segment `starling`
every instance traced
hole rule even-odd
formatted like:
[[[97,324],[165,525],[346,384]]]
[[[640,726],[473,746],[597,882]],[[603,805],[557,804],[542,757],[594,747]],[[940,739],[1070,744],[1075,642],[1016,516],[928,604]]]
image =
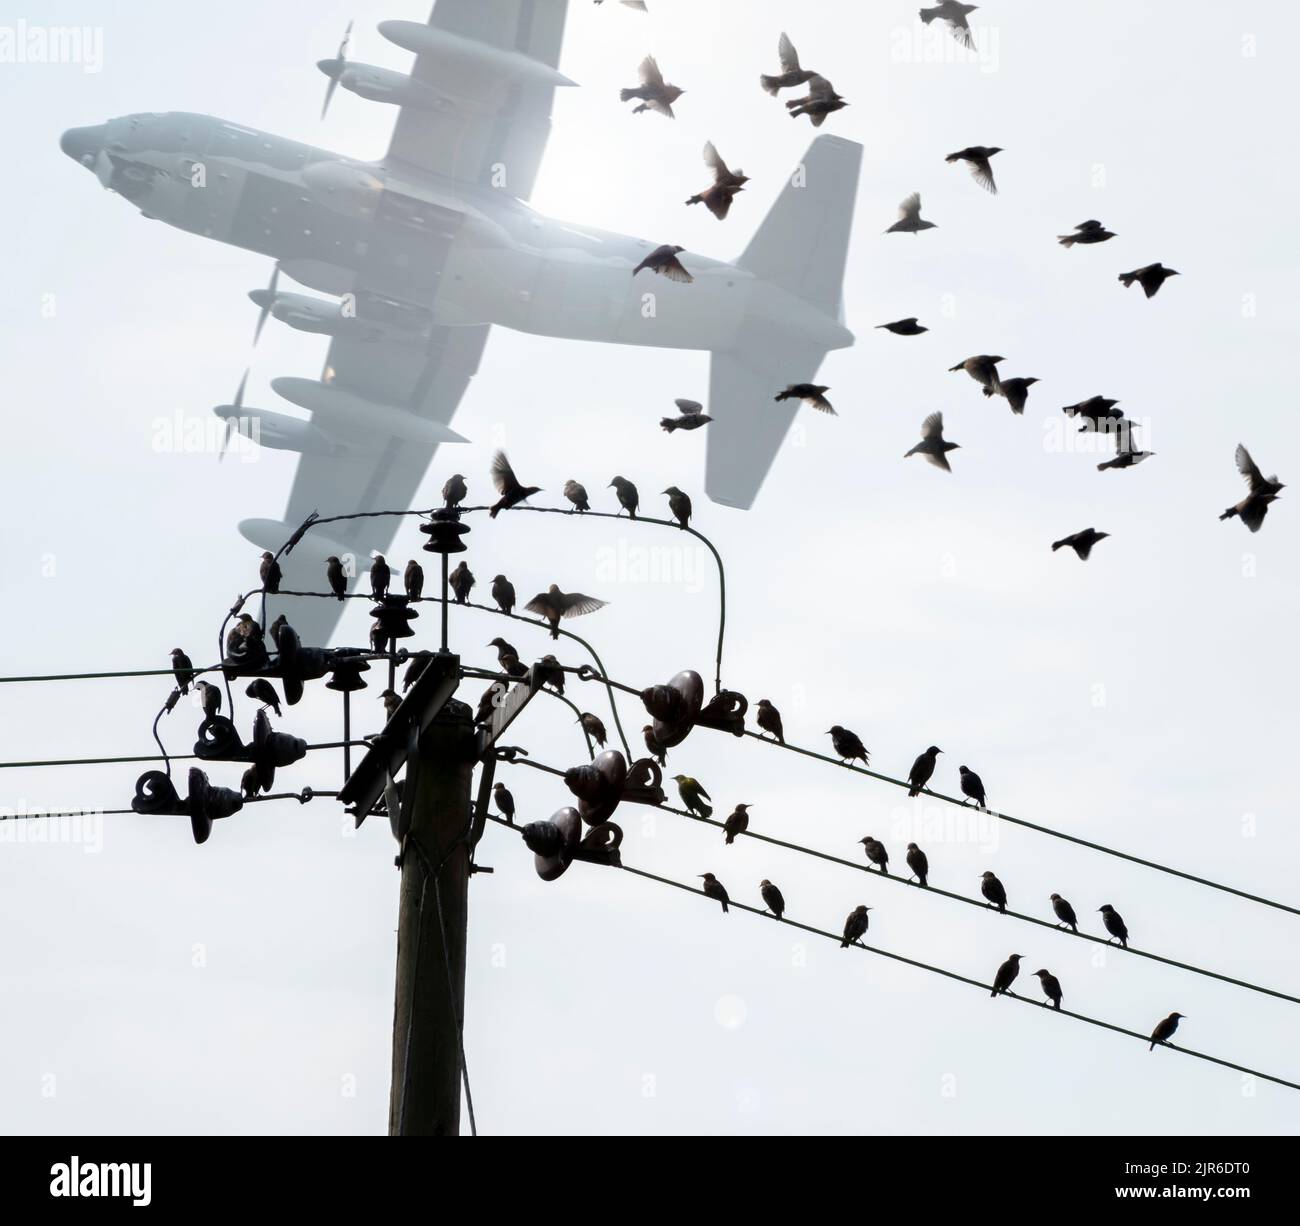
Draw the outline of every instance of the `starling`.
[[[241,614],[227,633],[225,643],[226,657],[238,657],[244,655],[247,640],[255,636],[247,628],[251,618],[246,614]]]
[[[405,594],[411,602],[419,601],[422,595],[424,582],[424,573],[422,568],[416,560],[412,559],[408,563],[404,570],[403,577]]]
[[[578,512],[585,512],[590,510],[588,496],[584,486],[575,480],[569,479],[565,484],[563,491],[565,497],[574,507]]]
[[[779,922],[782,918],[785,906],[784,898],[780,890],[767,879],[763,879],[760,883],[760,894],[766,907]]]
[[[326,566],[327,580],[333,593],[338,600],[342,601],[346,595],[347,587],[347,577],[340,559],[332,555],[326,558]]]
[[[189,694],[190,685],[194,677],[194,668],[191,660],[181,648],[175,648],[170,652],[173,668],[173,672],[179,692],[183,695]]]
[[[636,88],[620,89],[620,101],[639,100],[639,105],[632,110],[634,114],[649,110],[653,110],[669,118],[675,118],[671,105],[686,91],[674,85],[665,82],[654,58],[648,55],[642,62],[638,69],[641,85]]]
[[[608,602],[580,593],[564,593],[553,583],[547,591],[536,596],[525,605],[525,610],[545,619],[550,624],[552,639],[559,639],[559,623],[562,618],[570,618],[588,614],[604,607]]]
[[[1104,242],[1116,235],[1107,229],[1098,221],[1092,219],[1078,224],[1075,228],[1076,234],[1058,236],[1059,243],[1064,247],[1068,248],[1076,244],[1092,244]]]
[[[1081,560],[1087,560],[1094,545],[1111,534],[1099,532],[1092,528],[1088,528],[1054,542],[1051,547],[1053,552],[1065,546],[1072,548]]]
[[[466,562],[462,560],[454,570],[449,574],[448,582],[454,594],[456,603],[463,605],[467,602],[471,591],[476,582],[475,577],[468,567]]]
[[[1156,453],[1138,449],[1132,440],[1131,429],[1122,429],[1117,435],[1117,455],[1112,459],[1097,464],[1098,471],[1131,467],[1154,455]]]
[[[914,454],[922,454],[928,462],[947,472],[951,472],[946,453],[954,449],[959,449],[961,445],[946,441],[943,437],[943,418],[941,412],[937,411],[928,416],[921,425],[922,440],[905,454],[903,458],[908,458]]]
[[[818,74],[801,68],[797,52],[787,35],[783,31],[778,44],[778,56],[781,67],[780,75],[760,75],[760,82],[763,89],[772,96],[777,96],[782,88],[802,85],[812,80]]]
[[[498,607],[503,613],[512,614],[516,601],[516,596],[514,587],[504,575],[499,574],[493,578],[491,594]]]
[[[490,518],[495,518],[502,509],[508,509],[527,499],[537,492],[541,492],[540,487],[525,487],[518,480],[503,450],[498,450],[494,455],[491,466],[491,475],[495,488],[500,496],[489,512]]]
[[[729,169],[711,141],[705,144],[703,154],[704,160],[714,173],[714,183],[704,191],[693,196],[686,201],[687,205],[703,203],[718,220],[723,220],[727,215],[734,197],[750,179],[738,168],[734,173]]]
[[[657,761],[661,767],[666,765],[666,749],[654,738],[652,725],[645,725],[642,730],[646,747],[651,757]]]
[[[292,632],[292,628],[289,624],[284,614],[279,614],[272,623],[268,632],[277,650],[282,652],[284,648],[282,642],[286,631]]]
[[[1110,904],[1106,904],[1098,909],[1102,915],[1104,925],[1111,938],[1119,940],[1122,948],[1127,949],[1128,931],[1123,919]]]
[[[994,997],[1000,994],[1005,994],[1019,975],[1019,963],[1022,956],[1018,954],[1012,954],[1007,959],[997,970],[990,995]]]
[[[1245,447],[1239,444],[1235,453],[1236,466],[1248,485],[1249,493],[1245,499],[1224,511],[1219,517],[1221,521],[1235,516],[1240,518],[1253,534],[1259,530],[1267,513],[1269,504],[1276,499],[1285,485],[1279,481],[1276,475],[1265,478]]]
[[[500,681],[494,681],[484,692],[480,699],[476,709],[475,724],[485,724],[490,721],[493,713],[504,699],[508,691],[507,685]]]
[[[861,939],[868,929],[869,925],[869,911],[873,908],[863,905],[858,905],[846,918],[841,948],[846,948],[853,944],[861,944]]]
[[[219,714],[222,703],[222,695],[219,687],[202,680],[197,680],[194,685],[200,699],[202,709],[206,718],[212,718]]]
[[[1136,280],[1143,289],[1147,298],[1152,298],[1159,290],[1167,278],[1181,274],[1174,270],[1165,268],[1158,262],[1127,273],[1120,274],[1118,279],[1128,289]]]
[[[812,408],[836,416],[836,412],[823,393],[829,390],[829,386],[800,383],[790,385],[774,397],[775,402],[796,399]]]
[[[928,858],[915,842],[907,844],[906,861],[907,865],[916,878],[919,885],[923,888],[928,887]]]
[[[1005,359],[999,355],[986,355],[982,354],[971,357],[949,369],[953,372],[964,371],[984,388],[989,395],[1000,391],[1000,382],[996,365]]]
[[[387,719],[391,720],[398,709],[402,701],[399,695],[391,689],[385,689],[380,695],[384,705]]]
[[[553,654],[547,654],[542,657],[533,668],[539,684],[549,684],[557,693],[564,695],[564,668]]]
[[[999,386],[998,390],[1008,402],[1012,412],[1018,415],[1023,414],[1031,386],[1040,380],[1036,377],[1016,377],[1007,379],[999,379]],[[993,394],[987,387],[986,394]]]
[[[867,860],[878,867],[879,871],[884,875],[888,875],[888,854],[884,845],[870,836],[866,836],[859,841],[863,845]]]
[[[1058,921],[1058,926],[1064,925],[1069,927],[1073,933],[1078,933],[1077,916],[1071,904],[1056,892],[1049,896],[1054,913]]]
[[[409,690],[428,665],[433,653],[425,651],[413,654],[410,658],[403,676],[402,689],[404,693]]]
[[[1080,432],[1104,430],[1110,428],[1109,423],[1123,420],[1123,411],[1116,408],[1120,401],[1102,396],[1093,396],[1074,405],[1063,406],[1062,411],[1069,416],[1083,419]]]
[[[506,673],[511,676],[524,676],[528,670],[521,662],[518,652],[514,646],[498,635],[486,645],[497,648],[498,664],[502,672]]]
[[[1052,1007],[1058,1011],[1061,1007],[1062,993],[1060,984],[1058,979],[1048,971],[1043,968],[1033,973],[1038,977],[1043,993],[1052,1003]]]
[[[964,796],[975,801],[977,806],[981,809],[986,809],[986,795],[984,786],[980,777],[963,764],[959,769],[960,788]],[[967,802],[963,801],[963,805]]]
[[[446,509],[454,509],[467,497],[467,485],[462,474],[453,474],[443,486],[442,495]]]
[[[370,577],[372,592],[372,599],[377,602],[383,600],[388,592],[391,575],[391,571],[382,553],[375,553],[370,572]]]
[[[271,683],[264,678],[259,677],[253,679],[246,688],[246,695],[265,706],[269,706],[279,718],[282,714],[279,698],[275,689]]]
[[[514,798],[511,793],[502,782],[496,782],[493,787],[493,797],[499,813],[512,823],[516,810]]]
[[[762,699],[757,703],[756,716],[756,721],[759,728],[763,731],[771,734],[780,744],[784,745],[783,725],[780,713],[767,699]]]
[[[920,217],[921,198],[919,193],[914,193],[900,202],[898,220],[883,233],[902,232],[910,232],[914,233],[931,228],[936,228],[936,224],[925,220]]]
[[[585,712],[580,714],[578,722],[582,725],[584,731],[596,744],[600,749],[605,746],[607,739],[606,729],[602,721],[595,714]]]
[[[387,628],[377,619],[372,622],[369,633],[371,651],[377,654],[384,654],[387,650],[390,636]]]
[[[724,886],[712,873],[700,874],[703,881],[703,891],[705,895],[719,902],[724,913],[728,912],[729,896]]]
[[[257,765],[251,765],[243,773],[241,779],[241,791],[245,799],[253,799],[258,793],[261,787]]]
[[[693,400],[679,398],[674,401],[681,414],[675,418],[664,417],[660,419],[660,425],[663,430],[670,434],[676,430],[690,431],[703,427],[714,419],[703,412],[703,405]]]
[[[692,514],[692,503],[690,497],[675,486],[670,486],[662,492],[668,496],[670,512],[682,528],[687,528]]]
[[[727,845],[733,844],[737,835],[744,833],[748,829],[749,819],[748,809],[752,806],[745,804],[737,804],[734,810],[727,818],[724,823],[725,841]]]
[[[1005,913],[1007,904],[1007,895],[1004,887],[997,877],[990,871],[985,871],[981,876],[981,893],[987,901],[987,905],[995,906],[1000,913]]]
[[[678,283],[692,283],[694,279],[677,258],[678,253],[685,251],[684,247],[677,245],[661,245],[648,254],[632,271],[633,277],[645,268]]]
[[[710,817],[713,811],[711,805],[706,802],[712,799],[702,785],[695,779],[679,773],[672,778],[678,785],[679,795],[684,805],[692,815],[704,818]]]
[[[1167,1044],[1177,1030],[1180,1021],[1187,1016],[1177,1012],[1173,1012],[1165,1018],[1158,1022],[1151,1035],[1149,1051],[1153,1050],[1156,1043]]]
[[[914,762],[909,775],[909,797],[916,797],[929,781],[937,764],[937,756],[944,751],[931,744]]]
[[[630,518],[635,519],[639,503],[639,494],[635,485],[630,481],[620,476],[615,476],[606,488],[615,488],[618,501],[621,507],[628,512]]]
[[[855,733],[836,724],[830,728],[827,734],[831,736],[834,750],[843,765],[858,759],[862,760],[864,764],[869,765],[869,752]]]
[[[1001,147],[971,146],[946,156],[945,161],[950,164],[960,161],[966,162],[973,177],[979,185],[992,194],[996,194],[997,190],[990,164],[991,157],[1003,151]]]
[[[928,332],[928,328],[919,324],[915,316],[876,326],[877,330],[883,329],[900,336],[913,336]]]
[[[824,122],[827,115],[844,108],[849,105],[845,99],[835,91],[830,81],[817,74],[813,74],[808,81],[809,94],[804,97],[788,101],[785,104],[792,118],[808,115],[813,126],[820,127]]]
[[[971,50],[975,50],[975,43],[967,19],[968,14],[974,11],[979,6],[963,4],[955,0],[939,0],[935,7],[927,9],[923,8],[919,10],[920,19],[927,25],[937,19],[942,20],[948,27],[956,41]]]
[[[259,571],[263,589],[268,594],[278,594],[282,578],[282,571],[273,554],[268,551],[263,551]]]

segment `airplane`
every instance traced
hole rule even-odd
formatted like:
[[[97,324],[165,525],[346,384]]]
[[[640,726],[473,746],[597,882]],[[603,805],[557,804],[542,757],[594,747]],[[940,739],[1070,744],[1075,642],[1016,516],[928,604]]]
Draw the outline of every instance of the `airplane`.
[[[772,399],[787,384],[812,381],[826,353],[855,341],[843,322],[842,285],[862,154],[861,145],[833,135],[819,135],[739,258],[729,262],[683,251],[693,284],[631,271],[658,244],[544,217],[528,205],[550,128],[554,90],[575,84],[558,70],[568,0],[436,0],[427,23],[392,19],[377,26],[383,38],[416,56],[409,74],[347,60],[347,35],[336,56],[318,65],[329,79],[326,106],[336,87],[399,108],[390,146],[380,161],[364,162],[204,114],[138,113],[62,133],[61,149],[152,220],[275,258],[271,285],[250,295],[266,317],[331,338],[321,379],[276,377],[271,389],[310,417],[243,408],[241,399],[214,409],[233,432],[301,455],[283,519],[244,519],[239,532],[258,548],[276,551],[313,510],[324,515],[409,507],[439,443],[466,441],[448,425],[479,364],[491,324],[558,338],[711,351],[706,492],[715,502],[750,508],[799,404]],[[387,551],[400,521],[394,516],[338,522],[308,533],[286,560],[286,579],[318,584],[325,558]],[[343,606],[317,600],[298,602],[292,619],[305,641],[327,642]],[[280,272],[315,294],[280,291]]]

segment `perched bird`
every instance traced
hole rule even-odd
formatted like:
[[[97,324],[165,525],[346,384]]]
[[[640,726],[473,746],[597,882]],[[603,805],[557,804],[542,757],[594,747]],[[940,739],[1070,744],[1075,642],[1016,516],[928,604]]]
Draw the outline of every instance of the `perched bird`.
[[[711,873],[705,873],[700,875],[703,881],[703,891],[705,895],[719,902],[724,913],[728,912],[729,896],[726,889],[718,879]]]
[[[994,997],[1007,992],[1018,976],[1019,972],[1019,963],[1022,956],[1018,954],[1012,954],[1000,966],[997,970],[990,995]]]
[[[1158,1023],[1151,1034],[1149,1051],[1153,1050],[1156,1043],[1167,1044],[1177,1030],[1180,1022],[1186,1015],[1177,1012],[1173,1012]]]
[[[512,614],[516,601],[516,595],[514,587],[504,575],[499,574],[493,578],[491,594],[499,609],[506,614]]]
[[[222,703],[222,695],[219,687],[202,680],[198,680],[193,684],[200,699],[201,707],[206,718],[211,718],[219,714]]]
[[[1068,926],[1074,934],[1078,932],[1077,917],[1072,905],[1057,892],[1050,895],[1053,911],[1058,921],[1058,926],[1063,925]]]
[[[241,779],[241,790],[245,799],[251,799],[257,795],[261,787],[257,765],[251,765],[243,773]]]
[[[424,581],[424,572],[417,560],[411,559],[406,566],[403,573],[403,579],[405,594],[411,602],[418,601],[422,596]]]
[[[468,600],[470,593],[476,582],[475,577],[463,559],[455,569],[451,571],[448,581],[458,604],[465,604]]]
[[[269,594],[278,594],[282,578],[282,571],[273,554],[268,551],[264,551],[261,556],[261,563],[259,569],[259,573],[264,591]]]
[[[272,623],[268,632],[277,650],[282,652],[284,648],[282,641],[286,631],[292,632],[292,628],[289,624],[284,614],[279,614]]]
[[[1052,1003],[1053,1008],[1057,1010],[1061,1009],[1062,992],[1059,980],[1047,970],[1041,969],[1033,973],[1039,978],[1041,988],[1045,995]]]
[[[796,49],[787,35],[783,31],[778,44],[778,56],[782,71],[775,75],[760,75],[760,82],[763,89],[772,96],[777,96],[782,88],[802,85],[812,80],[817,74],[801,67]]]
[[[660,766],[666,766],[666,750],[659,741],[655,738],[652,725],[647,725],[642,728],[645,745],[650,756],[658,762]]]
[[[630,481],[620,476],[615,476],[606,488],[615,488],[618,501],[623,510],[627,511],[631,519],[635,519],[639,503],[639,494],[636,486]]]
[[[260,626],[247,614],[239,614],[226,637],[225,648],[227,657],[243,657],[248,650],[249,640],[259,641],[263,638]]]
[[[383,703],[387,718],[391,720],[401,704],[401,698],[396,692],[391,689],[386,689],[379,695]]]
[[[877,330],[882,329],[889,331],[893,334],[903,336],[913,336],[928,332],[928,328],[919,324],[915,316],[876,326]]]
[[[747,804],[737,804],[734,810],[727,818],[724,823],[725,841],[728,846],[734,843],[736,836],[746,831],[749,823],[749,817],[748,810],[751,806]]]
[[[1094,545],[1109,536],[1109,533],[1099,532],[1092,528],[1088,528],[1054,542],[1051,547],[1053,552],[1063,547],[1067,546],[1073,549],[1081,560],[1087,560]]]
[[[712,421],[712,417],[703,412],[703,405],[693,400],[679,398],[674,401],[680,414],[677,418],[664,417],[660,419],[660,426],[666,432],[671,433],[677,430],[691,431],[702,427]]]
[[[443,486],[442,495],[446,509],[454,509],[467,497],[467,485],[462,474],[453,474]]]
[[[409,690],[427,666],[432,657],[432,653],[426,651],[413,654],[409,660],[403,676],[402,689],[404,693]]]
[[[883,233],[902,232],[910,232],[914,233],[931,228],[936,228],[935,223],[922,219],[920,215],[921,203],[920,193],[914,193],[900,202],[898,220]]]
[[[665,82],[654,57],[648,55],[640,65],[638,71],[641,83],[639,87],[620,89],[620,101],[639,100],[639,105],[632,110],[634,114],[649,110],[653,110],[669,118],[676,118],[671,106],[686,90]]]
[[[641,260],[632,271],[633,276],[646,269],[680,283],[692,283],[694,278],[681,263],[676,256],[686,248],[678,245],[663,245],[656,248]]]
[[[955,0],[941,0],[936,6],[928,9],[923,8],[918,11],[921,21],[928,25],[937,19],[945,23],[956,40],[968,49],[975,50],[975,43],[967,20],[968,14],[976,10],[978,6],[963,4]]]
[[[1115,457],[1097,465],[1098,470],[1119,469],[1131,467],[1154,455],[1154,452],[1141,450],[1134,443],[1130,429],[1123,429],[1117,435],[1117,453]]]
[[[564,690],[564,668],[553,654],[546,654],[538,661],[533,670],[540,684],[548,684],[557,692],[563,696]]]
[[[713,172],[714,182],[704,191],[693,196],[686,201],[687,206],[702,202],[717,219],[722,220],[727,216],[734,196],[744,189],[743,185],[750,180],[739,168],[732,172],[717,152],[716,148],[710,140],[705,144],[703,152],[704,161]]]
[[[785,906],[785,902],[781,891],[767,879],[763,879],[760,883],[760,894],[766,907],[778,921],[782,919]]]
[[[495,518],[501,510],[510,508],[527,499],[536,493],[541,492],[540,487],[526,487],[519,482],[503,450],[497,450],[493,457],[490,471],[494,486],[500,496],[489,512],[490,518]]]
[[[1000,391],[1000,383],[997,364],[1004,360],[1003,356],[981,354],[969,358],[948,369],[952,372],[964,371],[984,388],[987,394],[994,394]]]
[[[493,681],[482,695],[477,706],[475,717],[475,724],[485,724],[489,722],[493,713],[504,699],[508,691],[507,685],[500,681]]]
[[[1003,149],[999,147],[971,146],[946,156],[945,161],[950,164],[960,161],[966,162],[975,181],[988,192],[996,195],[997,189],[989,160]]]
[[[372,598],[376,601],[381,601],[387,595],[391,577],[391,571],[382,553],[375,553],[370,572],[370,579],[372,591]]]
[[[839,725],[834,725],[827,732],[832,738],[833,749],[842,763],[850,763],[855,760],[859,759],[869,766],[869,752],[855,733]]]
[[[1136,281],[1141,285],[1147,298],[1151,298],[1156,294],[1167,279],[1181,274],[1175,270],[1165,268],[1161,263],[1157,262],[1130,272],[1120,274],[1118,279],[1127,289]]]
[[[278,718],[282,714],[279,697],[273,685],[264,678],[259,677],[253,679],[246,688],[246,695],[265,706],[269,706]]]
[[[690,497],[678,488],[673,485],[661,492],[668,496],[670,512],[682,528],[688,527],[692,512],[692,503]]]
[[[964,796],[975,801],[980,809],[986,809],[986,795],[984,786],[980,777],[963,764],[959,769],[960,788]]]
[[[686,808],[697,817],[708,818],[712,815],[711,797],[703,785],[693,778],[679,773],[673,777],[678,786],[679,795]]]
[[[792,118],[797,118],[803,115],[809,116],[811,124],[815,127],[820,127],[824,122],[827,115],[844,108],[849,105],[845,99],[836,92],[830,81],[818,74],[813,74],[808,81],[809,93],[804,97],[788,101],[785,104]]]
[[[1103,918],[1103,923],[1111,938],[1119,940],[1122,947],[1127,950],[1128,930],[1122,918],[1110,904],[1106,904],[1098,909]]]
[[[1219,517],[1220,521],[1238,516],[1252,533],[1257,532],[1262,525],[1270,503],[1276,500],[1284,486],[1275,475],[1265,478],[1245,447],[1239,444],[1236,449],[1235,459],[1238,470],[1246,481],[1249,489],[1247,497],[1237,504],[1225,510]]]
[[[846,917],[841,948],[846,948],[853,944],[861,944],[861,939],[867,931],[869,926],[869,911],[873,908],[863,905],[859,905]]]
[[[603,748],[607,740],[607,733],[603,722],[594,714],[585,712],[580,714],[578,721],[586,734],[594,741],[599,748]]]
[[[928,859],[925,853],[920,849],[916,843],[912,842],[907,845],[906,862],[912,873],[916,878],[919,885],[925,889],[928,885]]]
[[[173,672],[179,692],[183,695],[188,694],[195,671],[191,660],[181,648],[175,648],[170,652],[173,668]]]
[[[347,589],[347,578],[343,565],[338,557],[332,555],[326,558],[326,566],[327,580],[334,595],[340,601],[344,599]]]
[[[522,664],[516,648],[498,635],[486,645],[496,647],[498,663],[501,671],[511,676],[524,676],[528,670],[526,666]]]
[[[837,413],[823,393],[829,390],[829,386],[806,383],[790,384],[773,398],[777,403],[793,398],[819,411],[833,415]]]
[[[999,379],[999,385],[998,390],[1008,402],[1012,412],[1018,415],[1023,414],[1031,386],[1040,380],[1036,377],[1016,377],[1007,379]],[[987,387],[984,394],[993,395],[992,391]]]
[[[512,794],[502,782],[496,782],[493,787],[493,796],[498,812],[509,821],[513,822],[516,810],[515,802]]]
[[[947,472],[951,472],[946,452],[960,448],[959,444],[946,441],[943,436],[943,418],[941,412],[937,411],[928,416],[921,425],[922,440],[906,453],[903,458],[908,458],[915,454],[922,454],[928,462]]]
[[[585,512],[590,510],[590,506],[587,492],[582,484],[573,479],[569,479],[565,484],[563,491],[565,497],[574,507],[578,512]]]
[[[937,756],[944,751],[932,745],[914,760],[909,776],[909,797],[916,797],[931,778],[937,764]]]
[[[997,877],[990,871],[985,871],[981,876],[981,892],[988,904],[996,907],[1000,913],[1005,913],[1007,905],[1007,895],[1004,887]]]
[[[882,874],[888,875],[888,851],[882,843],[871,836],[866,836],[859,841],[863,845],[867,860],[872,864],[876,865]]]
[[[374,653],[386,653],[390,636],[386,627],[377,619],[372,622],[369,633],[371,649]]]
[[[1067,249],[1077,243],[1084,245],[1100,243],[1112,238],[1116,235],[1104,227],[1098,220],[1088,220],[1075,226],[1076,234],[1058,236],[1058,242]]]
[[[780,744],[784,744],[783,726],[780,713],[768,699],[762,699],[757,703],[756,712],[756,723],[761,730],[772,735]]]

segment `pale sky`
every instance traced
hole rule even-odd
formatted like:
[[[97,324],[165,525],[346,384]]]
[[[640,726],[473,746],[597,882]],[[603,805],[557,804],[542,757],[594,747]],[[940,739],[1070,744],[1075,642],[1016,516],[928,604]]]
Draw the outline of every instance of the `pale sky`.
[[[1216,516],[1244,493],[1232,452],[1243,441],[1266,472],[1300,481],[1293,404],[1296,171],[1285,155],[1293,100],[1293,21],[1274,3],[1156,5],[1100,0],[1083,8],[991,0],[974,15],[982,63],[917,22],[915,2],[652,0],[650,15],[574,0],[560,68],[581,87],[563,91],[533,204],[543,213],[729,259],[741,251],[813,134],[758,89],[783,29],[851,103],[823,128],[866,146],[846,288],[846,321],[859,340],[822,367],[840,416],[802,415],[751,512],[716,507],[702,496],[705,434],[665,436],[655,424],[676,396],[706,398],[707,356],[551,341],[496,329],[453,427],[472,442],[438,452],[416,505],[461,470],[479,500],[498,444],[549,506],[572,476],[612,511],[611,475],[629,476],[657,514],[679,484],[728,563],[726,684],[781,708],[789,740],[824,751],[832,722],[859,732],[879,769],[900,776],[929,743],[945,749],[934,784],[953,793],[958,763],[974,767],[1005,811],[1295,905],[1300,838],[1293,821],[1295,490],[1285,492],[1257,536]],[[244,295],[268,280],[271,261],[149,222],[59,151],[62,130],[138,111],[195,110],[355,156],[381,156],[396,112],[341,92],[321,124],[322,58],[354,16],[353,58],[403,68],[410,59],[373,30],[381,18],[426,19],[426,0],[276,6],[236,0],[203,17],[144,0],[104,6],[45,1],[28,22],[102,31],[99,64],[0,64],[6,166],[7,556],[2,674],[162,667],[177,643],[206,663],[230,599],[255,581],[257,556],[235,523],[282,513],[296,457],[272,451],[247,464],[153,447],[161,423],[207,422],[251,362],[248,404],[277,409],[272,377],[318,374],[326,341],[271,324],[250,354],[256,309]],[[483,1133],[1294,1133],[1300,1097],[1234,1073],[796,933],[612,870],[582,865],[544,885],[515,835],[489,828],[471,891],[466,1048]],[[324,801],[250,806],[196,848],[184,818],[106,817],[81,841],[38,842],[40,822],[0,823],[6,1053],[0,1061],[0,1130],[13,1133],[381,1133],[386,1127],[398,878],[389,831]],[[1298,995],[1294,918],[1011,826],[961,824],[959,811],[753,743],[698,730],[668,761],[706,784],[722,813],[750,801],[755,829],[857,859],[862,835],[927,847],[933,883],[971,895],[991,867],[1018,908],[1047,918],[1053,890],[1071,899],[1089,931],[1112,902],[1141,947]],[[1177,1009],[1186,1045],[1297,1081],[1296,1006],[959,905],[646,810],[624,808],[625,861],[684,881],[711,870],[746,903],[766,876],[783,888],[790,917],[836,930],[858,902],[872,905],[872,943],[986,980],[1009,953],[1059,976],[1068,1007],[1144,1032]],[[711,677],[718,591],[708,556],[660,529],[517,514],[471,521],[469,563],[484,584],[501,569],[528,595],[554,581],[612,602],[580,624],[616,678],[645,686],[690,666]],[[167,679],[0,687],[5,760],[146,753]],[[125,807],[141,766],[0,771],[4,808]],[[1062,450],[1062,406],[1097,393],[1120,399],[1157,455],[1133,471],[1097,473],[1097,456]],[[565,707],[539,698],[510,735],[539,761],[574,766],[584,751]],[[698,151],[707,138],[753,178],[724,224],[681,202],[708,182]],[[675,121],[628,113],[616,98],[647,52],[687,91]],[[1021,419],[948,367],[977,352],[1006,354],[1003,373],[1040,377]],[[544,818],[570,798],[558,779],[502,767],[525,819]],[[319,686],[279,726],[314,741],[338,737],[338,698]],[[904,455],[935,408],[958,443],[951,476]],[[498,618],[454,615],[452,640],[467,664],[490,665]],[[993,198],[943,156],[968,144],[1002,145]],[[1184,273],[1150,302],[1115,276],[1156,259]],[[341,760],[319,754],[281,774],[282,786],[338,787]],[[919,189],[935,231],[884,236],[899,200]],[[1063,251],[1054,237],[1095,216],[1119,235],[1106,245]],[[1090,525],[1112,533],[1085,565],[1049,542]],[[185,753],[199,720],[184,704],[161,727],[168,745]],[[915,340],[872,329],[911,314],[933,329]],[[551,649],[541,631],[508,627],[526,659]],[[577,701],[612,722],[597,687],[572,682]],[[378,686],[361,695],[362,731],[379,728]],[[400,566],[423,540],[409,523],[389,554]],[[363,642],[366,620],[353,607],[336,642]]]

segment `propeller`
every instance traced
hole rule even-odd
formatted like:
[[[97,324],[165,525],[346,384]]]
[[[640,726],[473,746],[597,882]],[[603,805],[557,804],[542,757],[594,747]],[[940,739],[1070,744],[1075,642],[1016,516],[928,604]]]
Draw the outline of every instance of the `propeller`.
[[[280,266],[278,262],[274,265],[272,276],[266,289],[261,291],[252,291],[249,296],[261,308],[255,330],[253,341],[253,347],[257,345],[264,325],[275,302]]]
[[[243,400],[249,371],[246,367],[231,406],[236,412],[226,415],[226,430],[218,456],[219,463],[223,460],[236,427],[235,423],[243,404]]]
[[[332,71],[329,76],[329,80],[321,112],[321,120],[325,118],[331,100],[347,62],[347,51],[349,46],[353,22],[349,20],[342,40],[339,45]]]

